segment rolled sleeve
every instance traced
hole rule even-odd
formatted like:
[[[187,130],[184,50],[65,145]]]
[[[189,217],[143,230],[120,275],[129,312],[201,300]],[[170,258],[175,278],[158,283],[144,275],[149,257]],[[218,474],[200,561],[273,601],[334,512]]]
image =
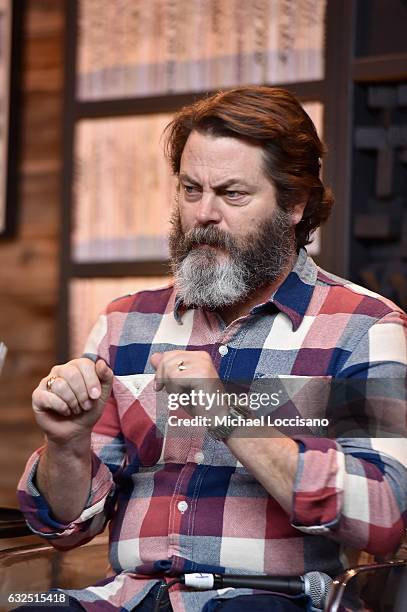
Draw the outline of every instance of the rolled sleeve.
[[[36,476],[38,464],[44,449],[43,447],[33,453],[28,461],[24,472],[20,480],[17,493],[21,509],[25,516],[29,528],[36,534],[49,539],[63,539],[67,547],[76,546],[82,541],[87,541],[102,531],[106,522],[111,499],[113,498],[115,489],[112,474],[95,453],[92,453],[92,476],[89,496],[84,509],[78,518],[67,524],[62,523],[55,519],[47,502],[36,486]]]
[[[323,534],[338,526],[343,500],[344,464],[343,455],[335,439],[295,438],[299,448],[298,464],[295,480],[291,524],[305,532]]]
[[[292,525],[304,533],[326,535],[355,548],[366,550],[377,555],[386,555],[397,549],[404,534],[404,521],[407,504],[407,472],[402,441],[393,440],[394,452],[390,453],[389,440],[360,440],[336,440],[299,437],[295,439],[299,447],[299,458],[294,487],[292,511],[290,519]]]
[[[294,486],[291,522],[294,527],[306,533],[326,535],[350,546],[382,556],[394,552],[403,538],[407,514],[407,446],[405,440],[406,406],[405,388],[407,368],[407,320],[405,314],[397,310],[388,313],[372,325],[358,340],[357,345],[343,365],[338,377],[356,385],[355,389],[361,397],[364,388],[365,402],[362,412],[358,403],[358,417],[365,416],[366,430],[371,434],[363,438],[341,436],[335,439],[304,437],[299,436],[295,438],[299,448],[299,458]],[[372,437],[372,432],[376,432],[376,437]]]

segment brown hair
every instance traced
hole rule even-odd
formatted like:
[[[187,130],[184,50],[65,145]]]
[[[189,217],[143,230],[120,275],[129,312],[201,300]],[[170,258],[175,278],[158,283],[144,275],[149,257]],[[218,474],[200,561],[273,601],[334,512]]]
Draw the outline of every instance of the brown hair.
[[[236,88],[225,92],[221,92],[182,108],[166,128],[166,153],[174,173],[179,174],[182,153],[189,135],[194,130],[205,132],[218,136],[232,136],[260,145],[264,152],[265,172],[276,187],[278,205],[284,209],[289,209],[298,203],[307,200],[302,219],[296,226],[295,230],[298,247],[308,244],[312,232],[329,217],[333,203],[333,197],[329,189],[326,189],[319,178],[320,160],[324,152],[324,148],[316,132],[315,126],[294,95],[284,89],[262,86]]]

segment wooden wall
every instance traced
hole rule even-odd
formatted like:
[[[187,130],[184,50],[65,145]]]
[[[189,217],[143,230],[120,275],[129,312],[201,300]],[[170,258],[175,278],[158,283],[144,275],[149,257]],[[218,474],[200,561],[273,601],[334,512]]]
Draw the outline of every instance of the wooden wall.
[[[55,362],[58,294],[59,219],[63,123],[62,119],[63,85],[64,2],[60,0],[26,0],[22,3],[24,12],[22,40],[21,99],[19,106],[20,132],[20,157],[18,169],[18,197],[19,217],[16,237],[0,243],[0,337],[10,347],[6,364],[0,379],[0,505],[15,505],[15,487],[24,464],[31,451],[41,444],[42,438],[35,425],[31,408],[31,392]]]

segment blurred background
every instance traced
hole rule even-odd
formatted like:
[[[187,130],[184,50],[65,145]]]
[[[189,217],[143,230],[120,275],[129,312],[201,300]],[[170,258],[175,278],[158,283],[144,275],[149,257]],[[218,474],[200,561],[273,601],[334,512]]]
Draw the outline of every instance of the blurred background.
[[[80,354],[87,334],[99,311],[111,298],[146,287],[163,285],[168,277],[166,237],[169,211],[173,200],[173,180],[163,158],[161,132],[177,108],[215,90],[251,83],[280,84],[295,92],[314,121],[329,151],[323,166],[324,180],[336,194],[336,207],[330,222],[319,232],[309,250],[321,266],[387,296],[407,308],[407,5],[404,0],[65,0],[0,0],[0,338],[9,348],[0,380],[0,506],[16,506],[15,487],[28,455],[43,442],[33,422],[30,393],[55,363]]]

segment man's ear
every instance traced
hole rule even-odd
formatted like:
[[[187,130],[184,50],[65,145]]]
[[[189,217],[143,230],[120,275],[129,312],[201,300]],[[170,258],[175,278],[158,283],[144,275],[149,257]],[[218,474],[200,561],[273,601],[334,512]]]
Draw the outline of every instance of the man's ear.
[[[293,225],[297,225],[302,219],[304,210],[307,204],[307,203],[306,199],[294,205],[291,210],[291,216],[293,224]]]

